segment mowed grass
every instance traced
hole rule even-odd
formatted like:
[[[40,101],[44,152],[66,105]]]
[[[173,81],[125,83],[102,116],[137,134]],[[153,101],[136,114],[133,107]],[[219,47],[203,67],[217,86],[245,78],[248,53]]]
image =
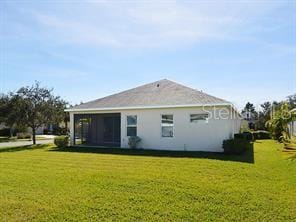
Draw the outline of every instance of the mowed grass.
[[[137,155],[136,151],[101,150],[95,151],[89,148],[74,148],[58,151],[52,146],[48,145],[0,150],[0,221],[102,221],[106,220],[127,221],[296,221],[296,160],[287,158],[281,151],[282,145],[270,140],[254,142],[254,154],[249,152],[245,155],[255,155],[251,158],[243,157],[225,156],[221,154],[196,154],[189,155],[176,153],[140,151]]]

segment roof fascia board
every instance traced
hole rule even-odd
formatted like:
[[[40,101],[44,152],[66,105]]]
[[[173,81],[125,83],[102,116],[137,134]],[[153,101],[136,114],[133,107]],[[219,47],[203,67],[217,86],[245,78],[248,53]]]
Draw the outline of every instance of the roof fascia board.
[[[105,111],[124,110],[130,110],[149,109],[153,109],[172,108],[180,108],[199,107],[205,107],[224,106],[231,106],[234,104],[228,103],[218,103],[216,104],[196,104],[174,105],[156,106],[149,106],[125,107],[119,107],[93,108],[88,108],[74,109],[68,108],[70,109],[65,109],[66,112],[82,112],[101,111]]]

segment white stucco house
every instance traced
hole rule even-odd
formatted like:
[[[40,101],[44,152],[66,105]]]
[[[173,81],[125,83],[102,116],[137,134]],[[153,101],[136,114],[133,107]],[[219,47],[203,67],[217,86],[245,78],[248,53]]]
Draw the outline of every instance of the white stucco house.
[[[191,88],[182,85],[172,81],[164,79],[99,99],[82,104],[66,110],[70,113],[70,129],[71,145],[79,145],[108,146],[125,148],[129,148],[128,139],[131,136],[137,136],[142,139],[137,147],[145,149],[173,150],[192,151],[205,151],[222,152],[222,142],[226,139],[232,138],[234,134],[239,132],[241,120],[238,112],[234,109],[232,104],[226,101]]]

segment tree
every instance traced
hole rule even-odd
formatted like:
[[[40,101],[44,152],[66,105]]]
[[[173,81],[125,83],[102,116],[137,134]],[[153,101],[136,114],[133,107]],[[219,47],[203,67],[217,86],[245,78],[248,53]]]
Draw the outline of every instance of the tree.
[[[278,141],[286,140],[290,139],[291,136],[289,130],[288,123],[295,120],[296,118],[296,114],[291,112],[289,106],[290,105],[286,102],[283,102],[279,110],[275,111],[275,112],[272,117],[269,121],[267,121],[266,125],[272,133],[275,139],[280,140]]]
[[[245,106],[243,110],[242,109],[242,114],[244,115],[246,120],[249,121],[249,128],[253,128],[253,129],[255,128],[254,123],[257,118],[258,118],[258,114],[255,110],[255,108],[253,104],[249,102],[245,105]]]
[[[272,108],[272,104],[269,102],[264,102],[264,103],[260,105],[262,109],[263,110],[258,113],[258,120],[256,122],[257,128],[262,130],[263,128],[265,131],[266,127],[265,125],[268,120],[270,120],[270,117]]]
[[[11,97],[10,94],[2,94],[0,97],[0,123],[5,123],[5,124],[9,129],[10,127],[10,136],[13,136],[13,131],[14,133],[15,128],[21,128],[16,125],[16,120],[18,116],[18,113],[14,107],[17,107],[16,100]]]
[[[296,108],[296,93],[287,97],[288,99],[289,105],[291,109],[292,109]]]
[[[272,109],[272,104],[269,102],[264,102],[264,103],[260,105],[262,109],[262,112],[265,113],[263,114],[267,116],[270,115],[271,107]]]
[[[13,101],[13,113],[17,114],[15,121],[17,125],[26,126],[32,128],[33,144],[36,144],[36,129],[41,126],[46,124],[50,124],[59,123],[63,121],[64,115],[64,110],[67,103],[59,97],[52,94],[52,89],[42,88],[37,81],[34,85],[20,88],[16,93],[11,93],[11,101]]]
[[[242,112],[244,113],[247,112],[251,112],[251,113],[255,112],[255,108],[253,104],[249,102],[248,101],[246,105],[245,106],[245,107]]]
[[[8,103],[9,99],[7,95],[3,94],[1,94],[0,97],[0,123],[5,122],[6,122],[8,110]]]

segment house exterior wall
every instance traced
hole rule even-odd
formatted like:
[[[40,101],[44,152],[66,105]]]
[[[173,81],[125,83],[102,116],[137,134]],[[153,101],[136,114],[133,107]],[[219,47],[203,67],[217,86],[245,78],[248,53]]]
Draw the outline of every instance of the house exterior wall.
[[[223,152],[222,145],[223,140],[232,138],[234,133],[238,133],[240,128],[240,120],[236,115],[234,119],[226,119],[219,117],[219,109],[216,108],[215,113],[212,108],[207,108],[207,111],[217,118],[211,118],[207,121],[200,121],[196,123],[190,123],[190,114],[205,113],[201,108],[175,108],[173,109],[130,110],[122,111],[121,116],[121,147],[128,148],[128,144],[126,116],[129,115],[137,115],[137,134],[141,139],[139,146],[139,148],[150,149],[171,150],[196,151]],[[161,114],[173,114],[174,118],[174,137],[162,137],[161,132]]]
[[[232,138],[234,133],[238,133],[239,132],[241,120],[236,112],[232,111],[230,116],[225,116],[225,110],[229,111],[229,107],[223,107],[217,108],[208,107],[204,109],[200,107],[194,107],[190,108],[175,108],[143,109],[123,110],[119,110],[115,113],[121,113],[121,148],[129,148],[127,133],[127,125],[126,120],[128,115],[137,115],[137,135],[142,139],[138,147],[145,149],[173,150],[223,152],[222,143],[225,139]],[[161,114],[172,114],[174,117],[174,136],[171,138],[161,136]],[[70,129],[71,143],[73,146],[74,132],[74,118],[73,114],[90,113],[114,113],[115,111],[100,111],[92,112],[70,112]],[[205,113],[205,110],[209,113],[209,118],[208,122],[202,121],[195,123],[190,123],[190,114]]]

